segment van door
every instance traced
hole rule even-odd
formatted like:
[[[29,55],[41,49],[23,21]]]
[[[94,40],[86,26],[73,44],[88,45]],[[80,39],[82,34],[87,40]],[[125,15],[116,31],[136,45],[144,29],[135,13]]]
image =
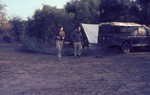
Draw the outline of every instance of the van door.
[[[145,28],[143,27],[139,27],[138,30],[138,46],[148,46],[149,45],[148,40],[148,34]]]
[[[125,41],[129,41],[131,46],[136,47],[139,43],[138,31],[138,27],[128,26],[130,27],[123,27],[121,28],[122,34],[123,34],[125,39],[124,38]]]
[[[100,46],[103,48],[109,47],[111,45],[110,41],[112,40],[110,38],[112,30],[112,26],[110,25],[103,25],[99,27],[98,40],[99,47]]]
[[[147,35],[147,41],[149,48],[150,46],[150,28],[146,28],[148,27],[144,28],[146,29]]]
[[[130,27],[131,36],[130,34],[131,37],[130,42],[131,40],[131,45],[135,47],[138,46],[139,42],[140,37],[139,39],[138,27]]]

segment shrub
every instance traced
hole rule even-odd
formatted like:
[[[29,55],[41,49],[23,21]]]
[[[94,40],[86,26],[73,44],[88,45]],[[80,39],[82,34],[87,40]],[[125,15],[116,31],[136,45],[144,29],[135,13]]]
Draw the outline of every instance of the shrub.
[[[33,37],[24,36],[23,41],[22,39],[23,47],[23,51],[25,51],[33,53],[43,53],[54,54],[55,52],[54,48],[55,49],[53,46],[55,45],[53,45],[46,47],[48,46],[43,43],[39,41],[38,40],[37,38]]]
[[[13,42],[13,38],[9,36],[3,36],[3,41],[9,43]]]

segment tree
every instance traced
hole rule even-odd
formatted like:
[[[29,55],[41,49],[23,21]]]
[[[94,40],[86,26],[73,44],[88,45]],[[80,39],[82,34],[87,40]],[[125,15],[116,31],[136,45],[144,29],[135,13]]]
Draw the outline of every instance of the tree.
[[[2,5],[0,2],[0,30],[2,31],[4,27],[7,22],[6,20],[6,16],[4,10],[5,5]]]
[[[2,40],[2,38],[7,37],[7,39],[10,35],[11,25],[7,19],[6,20],[6,15],[4,9],[5,7],[6,6],[0,3],[0,40]]]
[[[99,16],[100,22],[104,22],[117,21],[133,22],[139,22],[138,17],[139,13],[139,9],[138,6],[137,6],[135,1],[131,0],[102,0],[102,2],[100,4],[99,11],[100,15]]]
[[[26,29],[26,21],[24,21],[19,17],[15,16],[17,17],[13,17],[10,21],[10,22],[12,26],[11,33],[14,37],[16,42],[17,40],[17,42],[20,41],[21,41],[22,37],[23,34],[24,36]]]
[[[27,28],[28,32],[27,34],[32,37],[36,37],[39,41],[46,42],[47,44],[48,38],[52,39],[55,34],[57,33],[59,25],[64,25],[62,26],[67,27],[67,30],[64,30],[68,32],[71,30],[69,30],[70,28],[68,27],[71,27],[71,23],[72,15],[70,14],[65,13],[65,10],[61,9],[57,9],[56,7],[52,7],[47,5],[43,5],[43,8],[41,10],[39,9],[35,11],[35,13],[32,18],[28,19],[28,26]],[[67,32],[66,34],[68,34]]]
[[[150,25],[150,1],[148,0],[137,0],[137,4],[140,10],[140,17],[139,15],[140,19],[140,23],[148,25]]]
[[[97,18],[98,18],[97,15],[97,10],[99,6],[100,0],[72,0],[72,1],[67,3],[65,7],[66,10],[69,14],[70,12],[74,14],[74,18],[73,21],[75,24],[82,23],[98,23]]]

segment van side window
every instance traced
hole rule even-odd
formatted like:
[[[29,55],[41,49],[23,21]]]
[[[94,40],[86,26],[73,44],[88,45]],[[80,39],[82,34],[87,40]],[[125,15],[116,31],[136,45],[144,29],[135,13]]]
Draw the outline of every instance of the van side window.
[[[138,28],[136,27],[132,27],[128,26],[130,27],[121,27],[121,32],[124,34],[128,34],[137,35],[138,33]]]
[[[111,34],[112,30],[112,26],[110,25],[103,25],[99,28],[100,34]]]

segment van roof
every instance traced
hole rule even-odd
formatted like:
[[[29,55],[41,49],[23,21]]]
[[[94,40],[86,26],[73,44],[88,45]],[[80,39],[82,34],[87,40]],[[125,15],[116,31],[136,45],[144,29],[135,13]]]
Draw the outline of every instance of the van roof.
[[[144,26],[136,23],[128,22],[107,22],[106,23],[102,23],[98,24],[101,26],[102,25],[106,25],[119,26]]]

